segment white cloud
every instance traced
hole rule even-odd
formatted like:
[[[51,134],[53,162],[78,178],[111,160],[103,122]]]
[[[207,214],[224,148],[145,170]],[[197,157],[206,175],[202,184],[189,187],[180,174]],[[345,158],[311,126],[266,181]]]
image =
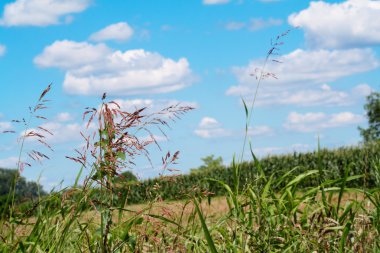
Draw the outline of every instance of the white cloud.
[[[204,117],[199,124],[199,128],[209,129],[210,128],[216,128],[220,126],[221,125],[216,119],[209,117]]]
[[[240,30],[244,28],[246,28],[250,31],[256,31],[267,28],[269,27],[282,25],[283,21],[280,19],[271,18],[267,19],[259,18],[254,18],[247,22],[238,22],[234,21],[226,23],[225,28],[227,30]]]
[[[350,112],[344,112],[333,114],[327,114],[320,112],[313,112],[302,114],[295,112],[291,112],[288,117],[284,125],[286,129],[299,132],[315,132],[320,131],[324,129],[331,128],[341,127],[349,125],[357,124],[363,121],[364,119],[363,115],[354,114]]]
[[[0,122],[0,133],[7,130],[11,129],[12,125],[10,122]]]
[[[43,53],[35,57],[34,61],[38,66],[46,68],[49,67],[56,67],[64,70],[77,69],[82,72],[88,71],[94,68],[92,65],[99,64],[104,61],[106,57],[112,54],[112,50],[103,44],[98,44],[94,45],[86,42],[76,42],[65,40],[61,41],[55,41],[52,45],[45,47]]]
[[[186,58],[181,58],[177,61],[164,57],[157,53],[148,52],[143,50],[129,50],[124,52],[110,49],[105,44],[92,44],[85,42],[77,42],[65,40],[55,42],[51,45],[46,47],[43,52],[34,59],[35,64],[41,67],[56,67],[66,71],[65,77],[63,85],[66,92],[71,94],[92,95],[100,95],[105,92],[110,95],[131,95],[151,93],[163,93],[175,91],[190,85],[194,80],[189,64]]]
[[[129,40],[132,36],[134,32],[132,28],[125,22],[121,22],[114,24],[110,25],[99,31],[95,33],[90,36],[90,40],[95,41],[100,41],[113,40],[118,41],[120,42]]]
[[[19,160],[18,157],[7,157],[9,158],[0,159],[0,168],[6,168],[13,169],[17,168],[18,160]]]
[[[61,112],[63,113],[59,113],[56,118],[57,120],[57,121],[61,122],[65,122],[73,120],[73,116],[70,113],[66,112]]]
[[[0,56],[3,56],[4,55],[6,51],[6,47],[5,46],[0,44]]]
[[[3,15],[0,21],[0,25],[7,26],[44,26],[53,25],[61,23],[61,17],[64,17],[69,14],[74,13],[78,13],[83,11],[90,5],[91,1],[89,0],[16,0],[16,1],[5,5]]]
[[[372,70],[379,66],[379,62],[376,58],[374,52],[370,49],[328,50],[323,50],[307,51],[298,49],[288,54],[280,57],[277,59],[284,63],[270,62],[269,61],[265,70],[275,74],[278,79],[267,78],[263,80],[258,96],[262,104],[266,104],[265,99],[272,100],[277,96],[277,103],[282,104],[299,102],[303,104],[309,103],[301,96],[308,95],[313,95],[314,103],[318,104],[321,98],[327,99],[331,105],[345,98],[346,94],[337,92],[315,88],[327,82],[331,82],[347,76]],[[247,100],[251,100],[258,81],[252,76],[257,68],[261,67],[263,63],[259,60],[253,60],[246,66],[233,69],[239,84],[228,89],[226,95],[233,95],[242,96]],[[339,98],[334,98],[335,94]]]
[[[195,129],[194,133],[198,136],[202,138],[210,139],[211,138],[217,138],[231,136],[232,132],[226,129],[222,128],[220,123],[215,119],[210,117],[204,117],[200,122],[197,129]]]
[[[315,2],[311,2],[308,8],[289,16],[288,21],[292,26],[298,26],[305,30],[305,37],[312,47],[329,48],[341,48],[363,46],[374,45],[380,43],[380,23],[376,22],[380,14],[380,1],[366,0],[349,0],[339,3],[328,3],[321,1]]]
[[[300,89],[296,90],[272,92],[268,91],[264,94],[260,94],[257,99],[256,104],[258,106],[292,105],[305,106],[346,106],[351,105],[357,102],[362,99],[366,96],[369,95],[372,90],[372,88],[366,84],[360,84],[355,87],[350,91],[345,91],[333,90],[328,84],[324,84],[319,87],[307,89]]]
[[[230,1],[228,0],[203,0],[203,4],[208,5],[224,4],[228,3]]]

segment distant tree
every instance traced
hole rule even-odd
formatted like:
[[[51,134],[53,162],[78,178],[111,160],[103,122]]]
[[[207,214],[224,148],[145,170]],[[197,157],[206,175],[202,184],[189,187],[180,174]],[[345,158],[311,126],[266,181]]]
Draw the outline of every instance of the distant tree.
[[[35,182],[29,182],[23,177],[19,177],[17,180],[15,196],[16,200],[20,201],[32,199],[38,197],[39,193],[44,196],[45,192],[43,190],[41,185],[39,185]],[[17,170],[5,169],[0,169],[0,197],[4,197],[0,199],[0,205],[5,204],[1,202],[7,198],[3,198],[8,195],[12,184],[14,179],[17,174]],[[40,193],[39,191],[40,188]]]
[[[196,169],[191,169],[191,173],[195,173],[207,170],[211,170],[214,168],[226,167],[223,165],[223,161],[222,157],[220,157],[214,158],[214,155],[210,155],[208,156],[200,159],[205,163],[198,168]]]
[[[364,107],[366,111],[366,115],[368,119],[368,128],[366,129],[359,127],[359,129],[360,133],[364,140],[364,142],[369,142],[373,141],[378,140],[380,139],[380,93],[378,92],[373,92],[368,96],[367,97],[367,101]]]
[[[120,174],[122,175],[118,177],[117,182],[137,182],[138,180],[138,178],[130,171],[126,171]]]

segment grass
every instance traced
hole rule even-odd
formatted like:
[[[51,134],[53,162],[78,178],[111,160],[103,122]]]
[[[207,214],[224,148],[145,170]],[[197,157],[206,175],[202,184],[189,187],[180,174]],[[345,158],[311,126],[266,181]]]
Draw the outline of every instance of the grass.
[[[244,140],[242,152],[232,164],[233,180],[231,184],[212,178],[205,178],[224,188],[226,193],[224,197],[212,198],[207,191],[180,202],[162,202],[159,195],[152,201],[139,205],[128,206],[128,194],[119,192],[118,187],[121,169],[134,166],[134,157],[143,155],[149,159],[148,145],[156,144],[150,127],[158,127],[161,131],[169,124],[168,119],[177,118],[193,108],[172,106],[152,114],[146,113],[146,107],[132,112],[122,111],[118,104],[107,100],[104,93],[100,107],[86,109],[83,116],[87,119],[88,125],[95,124],[98,129],[91,135],[82,134],[86,144],[82,150],[77,150],[77,157],[67,157],[81,166],[76,182],[72,187],[53,192],[40,198],[26,212],[13,201],[17,176],[12,186],[0,222],[0,252],[380,252],[380,157],[368,157],[368,163],[374,173],[376,184],[370,190],[364,187],[348,188],[350,182],[368,177],[366,171],[361,175],[350,175],[353,164],[345,164],[343,176],[333,180],[325,179],[321,158],[316,168],[294,175],[294,168],[280,176],[266,173],[258,159],[254,156],[247,134]],[[32,166],[23,157],[25,139],[37,138],[44,147],[51,147],[45,141],[45,135],[51,133],[46,129],[32,130],[29,121],[22,120],[26,129],[22,138],[18,168],[20,174],[25,166]],[[255,164],[254,177],[246,183],[240,181],[243,154],[249,147]],[[45,120],[37,113],[45,107],[45,97],[50,89],[50,85],[42,94],[30,115],[31,119]],[[177,160],[179,152],[165,154],[162,166],[163,171],[168,170]],[[255,98],[249,110],[244,100],[247,132],[253,113]],[[266,58],[266,63],[277,50],[285,33],[278,37]],[[37,161],[49,157],[36,150],[26,155]],[[317,185],[300,189],[302,183],[315,177],[319,179]],[[258,78],[258,87],[265,77],[275,75],[266,73],[265,65]],[[152,135],[153,141],[143,141],[138,137],[142,132]],[[90,172],[83,182],[78,182],[82,172],[86,167]]]

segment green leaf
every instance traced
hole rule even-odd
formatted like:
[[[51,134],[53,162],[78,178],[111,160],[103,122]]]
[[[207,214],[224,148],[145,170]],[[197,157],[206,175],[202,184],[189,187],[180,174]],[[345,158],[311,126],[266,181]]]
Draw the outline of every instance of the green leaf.
[[[206,223],[203,215],[199,207],[198,201],[195,198],[194,201],[195,207],[201,222],[202,228],[206,238],[210,252],[215,253],[217,253],[218,252],[216,248],[213,240],[210,233]]]

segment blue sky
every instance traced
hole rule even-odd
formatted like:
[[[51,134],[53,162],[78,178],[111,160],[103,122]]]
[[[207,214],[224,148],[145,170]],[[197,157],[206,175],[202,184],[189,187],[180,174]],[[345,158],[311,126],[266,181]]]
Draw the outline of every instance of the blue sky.
[[[168,151],[181,151],[178,167],[184,173],[201,164],[201,158],[211,154],[222,156],[226,164],[230,163],[234,154],[241,152],[244,135],[245,119],[241,96],[250,104],[253,98],[257,82],[253,75],[262,65],[272,39],[291,28],[276,59],[283,63],[270,61],[265,70],[275,74],[278,79],[266,78],[260,86],[249,133],[256,154],[260,156],[298,151],[303,152],[316,149],[319,135],[321,146],[332,148],[358,144],[361,140],[356,126],[367,126],[363,107],[366,95],[379,89],[379,65],[380,24],[375,22],[380,14],[380,2],[372,0],[325,1],[257,0],[203,0],[181,1],[165,0],[159,1],[51,0],[13,0],[0,3],[0,84],[2,97],[0,101],[0,131],[17,130],[15,135],[0,135],[0,167],[15,168],[19,149],[17,138],[24,130],[10,121],[28,116],[28,106],[33,105],[41,92],[49,83],[53,83],[49,106],[45,113],[49,120],[45,122],[34,122],[50,129],[55,135],[46,139],[56,151],[45,151],[51,159],[25,169],[22,175],[31,180],[39,179],[48,190],[62,180],[68,186],[75,178],[80,166],[64,158],[83,143],[78,131],[83,130],[82,114],[86,106],[97,107],[104,91],[109,95],[109,99],[118,101],[126,111],[147,105],[153,111],[179,102],[196,108],[166,130],[169,141],[157,132],[162,151],[152,147],[151,152],[153,167],[144,159],[140,158],[134,172],[142,178],[153,177],[160,173],[161,158]],[[25,151],[39,147],[35,141],[27,141]],[[24,153],[23,160],[28,159]]]

